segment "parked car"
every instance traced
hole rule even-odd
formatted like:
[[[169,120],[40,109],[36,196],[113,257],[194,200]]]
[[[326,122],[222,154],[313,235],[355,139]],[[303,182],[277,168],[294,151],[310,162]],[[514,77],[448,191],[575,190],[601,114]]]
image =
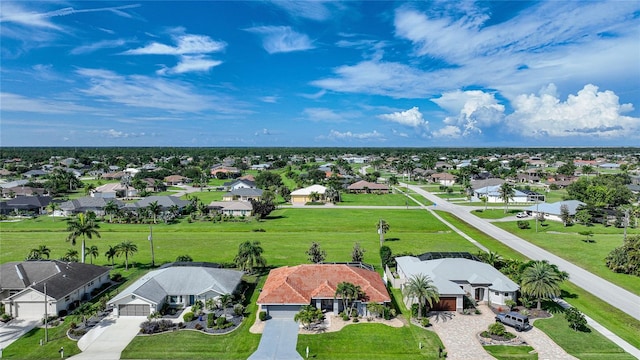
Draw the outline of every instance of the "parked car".
[[[525,212],[521,212],[517,213],[516,217],[519,218],[523,218],[528,217],[528,214]]]
[[[519,313],[515,312],[511,312],[507,313],[499,313],[495,318],[496,322],[500,322],[506,325],[513,327],[518,331],[522,331],[527,330],[531,328],[528,317]]]

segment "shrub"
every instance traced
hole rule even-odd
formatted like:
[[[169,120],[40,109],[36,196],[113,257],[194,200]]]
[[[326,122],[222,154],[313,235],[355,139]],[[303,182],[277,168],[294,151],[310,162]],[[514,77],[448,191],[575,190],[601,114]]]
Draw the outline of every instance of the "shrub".
[[[530,224],[529,221],[526,221],[520,220],[516,222],[519,229],[528,229],[530,228]]]
[[[341,316],[343,317],[341,318],[345,321],[348,321],[349,319],[349,315],[345,312],[343,312]]]
[[[216,321],[216,326],[219,328],[223,328],[223,327],[227,322],[227,321],[226,317],[222,316],[220,317],[218,317]]]
[[[74,322],[72,322],[69,324],[69,328],[71,329],[75,329],[77,326],[78,325]]]
[[[198,322],[195,326],[195,329],[198,330],[202,330],[203,328],[203,326],[199,323]]]
[[[204,307],[204,306],[203,302],[198,300],[193,304],[191,309],[193,313],[200,313]]]
[[[584,315],[577,309],[573,307],[565,309],[565,319],[569,322],[569,326],[575,331],[587,331],[588,329],[587,325],[587,321]]]
[[[233,308],[234,314],[237,316],[243,316],[245,308],[244,307],[242,304],[235,304]]]
[[[207,326],[208,328],[212,328],[215,326],[215,322],[216,318],[214,313],[208,313],[207,316]]]
[[[259,314],[259,319],[262,321],[266,321],[267,319],[267,312],[265,311],[260,311]]]
[[[266,230],[261,228],[256,228],[258,229],[252,229],[253,232],[266,232]]]
[[[490,334],[500,336],[504,336],[506,332],[505,328],[503,324],[498,322],[492,323],[494,324],[489,325],[488,329]]]
[[[477,315],[481,314],[481,312],[478,308],[477,310],[476,308],[475,313]]]
[[[517,305],[515,301],[511,299],[509,299],[505,301],[505,305],[509,307],[510,310],[514,308]]]
[[[421,325],[424,327],[426,327],[430,326],[430,320],[427,318],[423,318],[421,321]]]
[[[56,317],[58,316],[51,315],[46,318],[45,320],[44,316],[41,321],[44,326],[45,322],[50,323],[58,318]]]
[[[122,281],[123,279],[123,277],[121,273],[112,273],[110,277],[111,281],[118,282]]]
[[[188,312],[183,315],[183,319],[185,322],[189,322],[193,320],[194,318],[194,313],[192,312]]]
[[[351,320],[355,323],[358,323],[359,322],[359,318],[357,317],[353,317],[353,320]]]

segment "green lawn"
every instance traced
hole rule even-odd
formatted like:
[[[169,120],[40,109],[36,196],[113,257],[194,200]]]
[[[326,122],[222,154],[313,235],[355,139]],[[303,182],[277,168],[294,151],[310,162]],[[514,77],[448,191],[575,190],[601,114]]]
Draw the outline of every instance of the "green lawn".
[[[640,295],[640,277],[616,273],[607,268],[604,259],[610,251],[622,243],[622,230],[614,227],[606,227],[599,225],[588,227],[581,225],[575,225],[565,228],[560,222],[546,221],[544,226],[539,226],[539,233],[535,232],[534,220],[529,220],[532,228],[524,230],[518,229],[516,222],[503,222],[494,224],[514,234],[583,268],[636,294]],[[585,236],[577,234],[586,230],[594,232],[593,242],[585,242]],[[629,229],[627,234],[640,234],[640,229]]]
[[[53,328],[49,328],[48,333],[49,342],[40,347],[40,340],[44,340],[45,336],[45,332],[44,328],[35,328],[2,351],[2,358],[11,359],[51,359],[60,358],[58,351],[60,347],[64,347],[65,351],[64,353],[65,357],[78,354],[80,351],[75,341],[70,340],[66,335],[70,323],[72,322],[71,317],[67,317],[64,322],[58,326]]]
[[[515,215],[522,211],[519,209],[510,209],[505,213],[504,209],[493,209],[489,208],[486,210],[474,210],[470,212],[479,218],[488,219],[500,219],[506,217]],[[525,218],[522,220],[531,220],[530,216],[529,218]]]
[[[494,357],[499,360],[515,360],[519,359],[536,360],[538,359],[538,353],[529,353],[535,349],[529,346],[519,346],[497,345],[488,345],[483,347],[488,353]]]
[[[555,333],[554,341],[561,346],[570,354],[580,359],[627,359],[631,360],[635,358],[627,353],[604,337],[603,335],[596,331],[586,332],[577,332],[572,330],[562,314],[555,314],[552,318],[544,319],[539,319],[534,322],[534,326],[541,329],[546,333]]]
[[[335,204],[339,206],[381,206],[414,206],[419,205],[402,194],[354,194],[346,193],[341,195],[342,202]]]

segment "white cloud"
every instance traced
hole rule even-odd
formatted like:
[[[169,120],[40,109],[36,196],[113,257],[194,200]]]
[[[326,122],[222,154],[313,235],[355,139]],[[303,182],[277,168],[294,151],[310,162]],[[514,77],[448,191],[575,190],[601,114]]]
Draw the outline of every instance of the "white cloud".
[[[518,96],[513,102],[514,112],[506,118],[510,131],[529,137],[568,137],[572,136],[610,138],[617,137],[636,138],[640,137],[640,118],[621,115],[634,109],[631,104],[620,104],[618,96],[613,91],[599,91],[597,86],[588,84],[575,95],[569,95],[566,101],[562,101],[546,88],[540,95],[531,94]]]
[[[445,117],[444,123],[450,125],[460,127],[464,136],[472,133],[481,133],[483,128],[493,126],[500,123],[504,118],[505,107],[497,101],[493,94],[478,90],[464,91],[458,90],[444,93],[438,98],[430,99],[454,116]]]
[[[263,48],[270,54],[308,50],[314,48],[314,45],[307,35],[296,32],[290,26],[260,26],[245,29],[245,30],[262,36]]]
[[[216,95],[200,95],[193,86],[184,82],[172,81],[162,78],[156,78],[138,75],[123,76],[107,70],[79,68],[76,72],[87,79],[91,85],[88,89],[82,90],[84,94],[116,104],[134,107],[176,112],[196,113],[202,111],[211,110],[223,113],[248,113],[246,105],[228,96]]]
[[[0,108],[1,112],[27,112],[47,114],[66,114],[80,112],[87,112],[95,109],[67,101],[62,101],[50,99],[31,98],[16,94],[3,92],[0,95],[0,104],[3,104]]]
[[[365,133],[354,133],[350,131],[340,132],[335,130],[331,130],[329,134],[326,138],[336,140],[349,140],[353,139],[360,140],[368,140],[372,139],[385,140],[383,135],[375,130],[371,132]]]
[[[180,57],[179,63],[175,66],[171,68],[164,67],[155,72],[159,75],[172,74],[178,74],[190,72],[207,72],[212,68],[221,65],[223,61],[213,60],[209,59],[202,55],[197,55],[193,56],[189,55],[185,55]]]
[[[361,113],[356,111],[350,111],[336,112],[335,110],[327,108],[307,108],[303,110],[303,113],[308,120],[318,122],[338,123],[347,121],[361,116]]]
[[[416,128],[422,127],[426,127],[429,123],[423,119],[423,114],[420,112],[418,107],[414,107],[410,109],[405,111],[395,112],[390,114],[386,114],[378,115],[378,118],[389,121],[394,122],[399,124]]]
[[[141,48],[128,50],[122,53],[126,55],[191,55],[211,53],[223,51],[227,44],[223,41],[216,41],[205,35],[181,34],[174,34],[172,37],[176,45],[174,46],[164,44],[157,42],[153,42]]]
[[[113,129],[108,129],[110,130],[95,130],[89,131],[89,133],[103,135],[110,138],[121,138],[140,137],[145,136],[145,132],[137,133],[133,132],[129,132],[117,131]]]
[[[128,42],[122,39],[118,39],[116,40],[106,40],[100,41],[90,44],[79,46],[71,50],[70,53],[74,55],[85,54],[94,52],[102,49],[115,48],[123,46]]]
[[[310,99],[311,99],[315,100],[320,98],[326,94],[326,90],[322,89],[324,90],[317,91],[319,92],[312,94],[301,94],[300,96]]]
[[[292,16],[318,21],[323,21],[328,19],[331,17],[331,13],[327,7],[325,1],[289,1],[273,0],[272,3],[283,9]]]
[[[267,103],[277,103],[279,99],[279,97],[277,96],[264,96],[259,98],[260,100],[261,101]]]
[[[450,138],[454,139],[459,138],[462,136],[461,129],[456,126],[448,125],[432,132],[432,136],[438,138]]]

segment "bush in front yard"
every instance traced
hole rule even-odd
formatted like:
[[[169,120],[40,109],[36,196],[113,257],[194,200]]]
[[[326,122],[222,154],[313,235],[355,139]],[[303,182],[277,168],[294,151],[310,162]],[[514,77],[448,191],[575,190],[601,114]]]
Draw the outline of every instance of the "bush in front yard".
[[[259,319],[262,321],[266,321],[267,319],[267,312],[265,311],[260,311],[259,314]]]
[[[430,326],[430,320],[427,318],[423,318],[421,321],[421,325],[424,327],[426,327]]]
[[[189,322],[193,320],[194,318],[194,313],[192,312],[188,312],[183,315],[183,319],[185,322]]]

